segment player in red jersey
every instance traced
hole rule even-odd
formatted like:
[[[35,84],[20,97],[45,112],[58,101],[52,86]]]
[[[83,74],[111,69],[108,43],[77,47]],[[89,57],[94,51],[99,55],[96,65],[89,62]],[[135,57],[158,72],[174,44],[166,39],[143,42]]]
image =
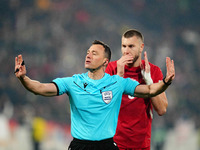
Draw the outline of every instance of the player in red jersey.
[[[155,97],[143,99],[143,98],[132,97],[128,95],[123,95],[122,102],[118,119],[118,123],[116,133],[114,139],[120,149],[121,150],[150,150],[151,134],[151,125],[153,116],[152,109],[153,107],[159,115],[165,114],[168,105],[168,101],[165,93],[164,92]],[[147,54],[148,53],[144,52],[144,61],[141,57],[144,46],[144,42],[143,35],[137,30],[132,29],[125,32],[122,37],[122,42],[121,46],[122,56],[119,60],[115,61],[109,63],[106,69],[106,72],[112,75],[117,74],[125,78],[131,78],[138,81],[141,84],[150,84],[158,82],[163,79],[163,75],[160,68],[148,62]]]

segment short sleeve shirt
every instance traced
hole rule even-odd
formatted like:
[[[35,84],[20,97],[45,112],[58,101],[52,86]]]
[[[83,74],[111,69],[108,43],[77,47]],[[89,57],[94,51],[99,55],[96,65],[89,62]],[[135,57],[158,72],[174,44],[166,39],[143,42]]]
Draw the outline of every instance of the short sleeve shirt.
[[[99,80],[94,80],[88,77],[88,73],[81,74],[77,74],[71,77],[59,78],[52,81],[57,85],[58,95],[68,94],[70,102],[71,114],[71,133],[74,138],[85,140],[101,140],[113,137],[115,133],[116,129],[121,100],[123,94],[134,95],[135,88],[139,83],[130,79],[130,78],[125,79],[118,76],[117,75],[111,76],[109,74],[105,74],[103,78]]]

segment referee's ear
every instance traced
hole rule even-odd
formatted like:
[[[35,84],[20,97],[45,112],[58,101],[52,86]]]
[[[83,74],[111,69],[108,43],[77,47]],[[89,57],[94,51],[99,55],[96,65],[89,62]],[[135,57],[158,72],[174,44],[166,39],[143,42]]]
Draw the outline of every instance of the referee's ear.
[[[103,65],[106,66],[107,66],[109,62],[108,59],[105,61],[104,61]]]

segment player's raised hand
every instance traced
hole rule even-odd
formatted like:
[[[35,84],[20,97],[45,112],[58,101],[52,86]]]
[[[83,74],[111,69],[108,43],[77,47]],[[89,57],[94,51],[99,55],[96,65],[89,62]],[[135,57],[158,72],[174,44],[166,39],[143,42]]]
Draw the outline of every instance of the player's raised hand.
[[[175,70],[174,61],[169,58],[171,57],[166,57],[166,70],[167,68],[166,76],[164,80],[165,83],[170,84],[171,84],[171,83],[175,77]]]
[[[140,68],[141,66],[141,73],[143,77],[143,78],[145,81],[147,85],[149,85],[153,83],[153,81],[151,77],[150,69],[150,65],[149,64],[147,54],[145,50],[144,54],[145,66],[145,68],[141,62]]]
[[[147,52],[145,50],[144,54],[145,66],[145,72],[148,73],[150,72],[150,66],[148,61]]]
[[[133,63],[133,56],[129,55],[124,55],[117,61],[117,65],[121,66],[125,66],[127,64]]]
[[[26,74],[26,68],[23,60],[22,55],[17,55],[19,56],[15,57],[15,72],[14,72],[16,76],[16,77],[21,78],[23,78]]]

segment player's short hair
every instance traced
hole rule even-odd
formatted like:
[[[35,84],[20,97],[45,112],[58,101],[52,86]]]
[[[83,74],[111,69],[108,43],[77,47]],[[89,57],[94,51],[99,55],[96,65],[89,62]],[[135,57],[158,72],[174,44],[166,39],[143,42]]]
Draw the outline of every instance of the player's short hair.
[[[129,29],[131,30],[126,30],[128,31],[124,32],[123,37],[125,38],[129,38],[135,36],[136,36],[141,39],[144,44],[144,38],[142,34],[142,33],[135,29]]]
[[[104,48],[105,53],[105,57],[108,58],[109,62],[111,58],[111,51],[108,45],[101,41],[97,40],[96,40],[91,44],[99,44],[103,46]]]

